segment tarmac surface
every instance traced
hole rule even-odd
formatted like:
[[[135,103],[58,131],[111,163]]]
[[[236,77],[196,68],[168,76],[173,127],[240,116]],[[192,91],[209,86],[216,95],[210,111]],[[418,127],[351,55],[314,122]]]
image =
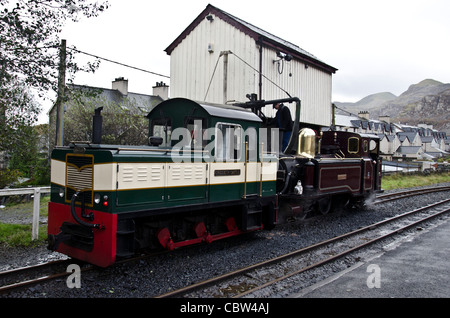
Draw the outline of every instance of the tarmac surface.
[[[384,251],[339,273],[324,281],[303,290],[299,293],[291,296],[295,298],[450,298],[450,218],[432,227],[426,229],[404,239],[396,244],[385,246]]]

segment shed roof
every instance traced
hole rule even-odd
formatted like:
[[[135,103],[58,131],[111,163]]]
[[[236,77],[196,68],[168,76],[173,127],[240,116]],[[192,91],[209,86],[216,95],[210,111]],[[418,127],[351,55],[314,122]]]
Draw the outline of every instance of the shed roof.
[[[208,15],[213,14],[251,37],[256,41],[277,50],[279,49],[294,56],[296,58],[325,71],[331,73],[335,73],[337,69],[321,61],[315,56],[296,45],[261,29],[214,6],[208,4],[207,6],[193,22],[165,49],[168,55],[194,30],[199,23],[205,19]]]

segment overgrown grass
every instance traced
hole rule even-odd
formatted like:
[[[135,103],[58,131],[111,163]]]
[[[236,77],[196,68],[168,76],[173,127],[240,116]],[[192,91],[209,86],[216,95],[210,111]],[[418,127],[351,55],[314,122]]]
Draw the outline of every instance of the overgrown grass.
[[[43,224],[39,226],[39,234],[37,240],[32,240],[32,227],[33,201],[33,200],[23,203],[19,202],[11,202],[7,203],[5,208],[0,209],[0,213],[14,215],[22,219],[29,219],[31,224],[13,224],[0,222],[0,244],[9,247],[22,247],[35,246],[44,244],[47,237],[47,225]],[[49,195],[41,198],[40,203],[40,216],[44,217],[48,216],[48,203],[50,199]]]
[[[415,175],[395,174],[382,177],[382,188],[385,190],[390,190],[395,189],[416,187],[430,185],[440,183],[450,182],[450,173],[435,173],[437,174],[423,175]]]
[[[39,228],[39,236],[37,240],[32,240],[32,225],[30,224],[22,225],[24,224],[10,224],[0,223],[0,244],[9,247],[20,247],[37,246],[45,243],[47,236],[47,225],[41,225]]]

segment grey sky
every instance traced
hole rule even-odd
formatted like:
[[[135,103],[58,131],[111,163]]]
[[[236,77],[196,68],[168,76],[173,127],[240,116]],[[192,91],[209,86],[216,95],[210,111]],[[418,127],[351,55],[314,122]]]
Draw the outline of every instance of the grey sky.
[[[333,101],[356,101],[370,94],[388,91],[398,96],[411,85],[429,77],[445,83],[450,82],[450,20],[448,16],[450,9],[450,1],[444,0],[307,0],[260,1],[246,0],[167,0],[163,1],[145,0],[109,0],[111,7],[97,18],[83,19],[77,23],[68,23],[62,35],[69,45],[75,45],[79,50],[162,74],[170,75],[170,57],[163,51],[203,10],[209,3],[225,11],[299,46],[338,70],[333,77]],[[112,79],[122,76],[129,80],[129,91],[151,95],[153,85],[158,81],[163,81],[170,85],[170,80],[102,61],[100,69],[94,74],[79,74],[74,83],[110,88]]]

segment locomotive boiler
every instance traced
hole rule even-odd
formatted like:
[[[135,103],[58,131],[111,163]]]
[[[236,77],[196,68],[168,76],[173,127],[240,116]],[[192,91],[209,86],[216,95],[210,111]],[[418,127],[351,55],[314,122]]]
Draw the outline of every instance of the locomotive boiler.
[[[300,99],[294,98],[271,101],[257,101],[231,106],[198,102],[182,98],[174,98],[160,103],[148,114],[149,126],[149,145],[139,146],[105,145],[100,142],[100,109],[94,117],[94,140],[90,142],[73,142],[67,146],[54,149],[51,158],[51,199],[49,203],[48,230],[49,248],[75,258],[103,267],[113,264],[117,259],[131,256],[142,250],[173,249],[193,244],[207,243],[253,231],[272,228],[277,224],[318,212],[325,214],[338,205],[360,202],[380,188],[379,140],[377,136],[335,131],[317,132],[300,124]],[[296,115],[293,132],[288,146],[280,152],[277,146],[277,131],[270,128],[260,110],[262,106],[276,102],[295,103]]]

